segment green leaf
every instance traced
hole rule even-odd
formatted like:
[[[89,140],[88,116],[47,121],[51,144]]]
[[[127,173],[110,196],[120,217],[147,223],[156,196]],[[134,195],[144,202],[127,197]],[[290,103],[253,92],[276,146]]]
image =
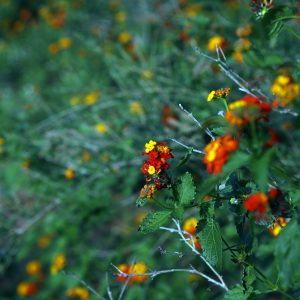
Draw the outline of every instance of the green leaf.
[[[220,230],[218,223],[217,223],[212,219],[208,219],[206,226],[203,229],[197,236],[199,236],[199,240],[201,244],[203,249],[203,253],[204,257],[208,260],[210,264],[217,267],[221,270],[222,264],[222,242]]]
[[[253,284],[256,279],[256,277],[253,266],[246,266],[244,270],[243,277],[243,284],[244,290],[246,295],[250,296],[254,291],[254,289]]]
[[[225,294],[224,299],[225,300],[247,300],[248,297],[244,294],[243,289],[241,285],[237,285],[232,289],[231,289]]]
[[[183,220],[184,214],[184,208],[181,206],[179,206],[175,208],[173,214],[175,218],[181,221]]]
[[[176,187],[178,196],[178,200],[181,205],[187,205],[191,203],[194,199],[195,195],[195,186],[191,174],[187,172],[186,174],[181,177],[181,181],[180,182]]]
[[[287,226],[282,229],[282,231],[276,241],[276,245],[274,251],[274,255],[276,259],[277,267],[279,271],[279,279],[284,288],[287,288],[296,283],[296,276],[299,269],[299,264],[300,242],[300,235],[299,226],[296,220],[292,220]]]
[[[164,224],[168,221],[171,215],[171,211],[159,211],[155,212],[152,212],[148,213],[146,217],[143,219],[139,229],[142,233],[148,233],[153,232],[157,230]]]
[[[231,173],[244,166],[250,161],[250,155],[247,154],[242,152],[236,152],[234,153],[233,153],[228,161],[224,166],[221,173],[218,175],[211,175],[208,179],[203,182],[199,189],[199,198],[200,200],[215,188],[216,185],[222,180],[223,180],[228,177]]]
[[[263,154],[263,156],[258,159],[253,159],[251,164],[251,168],[253,175],[254,179],[258,186],[261,191],[266,192],[268,185],[268,176],[269,166],[272,158],[275,152],[276,148],[272,147]]]

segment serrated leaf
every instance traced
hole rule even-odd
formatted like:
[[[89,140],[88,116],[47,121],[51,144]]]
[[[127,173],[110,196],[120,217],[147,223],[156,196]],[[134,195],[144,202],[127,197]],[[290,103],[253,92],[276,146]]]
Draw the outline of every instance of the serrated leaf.
[[[263,156],[258,159],[253,159],[252,163],[251,164],[251,168],[255,182],[256,182],[260,190],[264,192],[267,190],[268,181],[268,177],[269,165],[276,148],[272,147],[272,148],[265,152]]]
[[[183,220],[184,214],[184,208],[181,206],[179,206],[175,208],[173,214],[175,218],[181,221]]]
[[[143,219],[139,229],[142,233],[148,233],[153,232],[159,229],[160,227],[161,226],[167,222],[171,215],[171,211],[158,211],[156,212],[152,212],[148,213],[146,217]]]
[[[205,226],[201,232],[197,235],[202,246],[204,258],[205,257],[211,265],[215,266],[220,269],[221,269],[222,265],[222,242],[220,230],[219,225],[212,219],[208,219],[206,226]]]
[[[243,289],[241,285],[237,285],[232,289],[231,289],[225,294],[224,299],[225,300],[247,300],[248,297],[244,294]]]
[[[182,176],[180,182],[176,187],[178,196],[178,200],[181,205],[187,205],[191,203],[194,199],[195,195],[195,186],[193,180],[193,179],[190,173],[186,173],[186,174]]]

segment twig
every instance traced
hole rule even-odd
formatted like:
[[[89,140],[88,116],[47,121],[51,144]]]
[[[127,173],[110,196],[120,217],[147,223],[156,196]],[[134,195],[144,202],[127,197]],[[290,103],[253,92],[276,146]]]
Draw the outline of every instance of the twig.
[[[20,235],[24,234],[27,230],[41,219],[50,211],[60,204],[60,200],[59,199],[55,199],[53,202],[45,207],[30,220],[26,223],[21,226],[21,227],[16,229],[15,232],[16,234]]]
[[[191,118],[196,124],[199,128],[202,128],[202,126],[200,122],[194,117],[192,113],[188,111],[184,108],[183,108],[182,104],[179,104],[179,108],[185,112],[189,118]],[[215,138],[211,131],[207,128],[205,130],[206,134],[210,136],[212,140],[215,140]]]
[[[177,140],[173,138],[170,138],[170,140],[178,144],[187,149],[191,149],[193,147],[190,147]],[[192,149],[192,151],[196,153],[205,154],[203,151],[196,149]]]
[[[123,286],[119,295],[118,300],[121,300],[129,283],[130,279],[130,277],[127,277],[127,279]],[[135,263],[135,258],[134,258],[131,264],[133,267]],[[115,267],[114,264],[113,266]],[[121,272],[123,273],[122,270]]]
[[[110,286],[107,272],[106,274],[106,278],[107,286],[106,292],[107,290],[107,294],[109,298],[109,300],[113,300],[112,291],[111,293]]]
[[[196,249],[193,237],[190,233],[186,232],[181,229],[180,222],[174,219],[173,220],[177,228],[177,229],[170,228],[164,227],[160,227],[160,229],[166,230],[170,232],[179,234],[182,239],[187,246],[197,255],[201,258],[201,259],[217,277],[219,281],[217,281],[206,275],[206,276],[210,278],[210,280],[209,281],[214,283],[214,284],[219,286],[228,291],[228,288],[224,281],[222,277],[214,268],[205,258],[200,252]],[[190,236],[187,239],[186,235]]]

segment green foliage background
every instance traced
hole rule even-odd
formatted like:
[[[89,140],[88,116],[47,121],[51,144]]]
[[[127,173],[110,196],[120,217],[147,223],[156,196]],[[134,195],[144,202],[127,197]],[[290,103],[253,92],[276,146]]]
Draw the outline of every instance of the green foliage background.
[[[41,261],[45,277],[34,299],[67,299],[66,290],[80,284],[73,274],[104,295],[109,282],[114,295],[118,294],[122,285],[116,281],[112,264],[129,263],[134,259],[145,262],[151,270],[188,266],[195,258],[191,255],[181,256],[162,254],[159,247],[170,253],[177,251],[188,253],[184,245],[172,235],[159,231],[145,236],[139,232],[135,217],[156,207],[152,202],[140,208],[134,206],[144,182],[140,169],[144,159],[140,154],[149,139],[168,141],[175,157],[172,172],[174,179],[188,171],[192,174],[197,188],[196,198],[201,200],[216,183],[215,178],[202,184],[207,175],[199,155],[193,154],[185,165],[175,169],[175,165],[185,157],[187,150],[168,140],[174,138],[202,150],[209,140],[178,107],[179,102],[203,123],[223,109],[217,101],[207,104],[206,97],[211,90],[227,86],[232,88],[231,99],[240,99],[244,94],[207,59],[195,52],[194,45],[210,56],[207,46],[208,40],[215,35],[223,35],[228,45],[225,51],[229,65],[241,76],[270,96],[270,87],[273,81],[283,70],[287,70],[296,82],[300,82],[299,28],[297,20],[274,20],[299,13],[297,1],[274,1],[276,6],[261,20],[257,20],[246,1],[87,1],[81,0],[32,1],[0,0],[0,136],[5,141],[0,147],[0,299],[20,299],[15,290],[20,281],[33,280],[25,271],[26,263],[33,259]],[[276,240],[263,227],[253,252],[259,266],[270,279],[286,290],[291,290],[295,297],[300,297],[299,220],[297,215]],[[213,287],[203,279],[191,280],[188,274],[175,273],[160,276],[141,284],[136,284],[129,287],[123,299],[222,299],[225,295],[220,289]],[[277,113],[275,121],[272,125],[285,137],[276,158],[281,167],[276,172],[286,174],[280,182],[289,192],[294,205],[300,205],[300,184],[299,117],[286,113]],[[267,290],[253,276],[251,268],[246,271],[232,262],[230,252],[223,250],[222,274],[230,288],[240,283],[225,299],[247,299],[241,286],[254,286],[257,291]],[[236,29],[247,24],[252,25],[251,48],[243,54],[244,62],[239,64],[233,56],[237,40]],[[233,216],[223,207],[216,211],[220,222],[212,226],[234,244],[236,233]],[[49,272],[54,256],[63,252],[67,259],[66,271],[52,277]],[[63,24],[56,29],[42,16],[43,9],[54,15],[61,11],[65,13]],[[72,39],[71,46],[52,55],[48,46],[64,37]],[[131,52],[118,41],[119,34],[125,31],[130,33],[135,48]],[[176,117],[170,127],[163,123],[162,112],[167,104]],[[273,292],[260,295],[250,294],[253,299],[286,299],[281,294]],[[255,169],[262,183],[266,187],[266,176],[259,170],[271,162],[266,157]],[[95,103],[87,106],[83,98],[94,91],[100,92]],[[194,191],[186,190],[183,184],[180,193],[187,204],[194,195]],[[50,236],[50,244],[45,248],[38,247],[37,241],[44,236]],[[68,167],[75,170],[75,179],[67,180],[63,174]],[[137,115],[130,109],[132,102],[139,102],[143,111]],[[100,134],[94,126],[103,122],[107,127],[107,132]],[[286,108],[299,113],[299,99]],[[120,11],[126,13],[126,20],[118,23],[116,16]],[[198,213],[197,208],[185,211],[185,218]],[[86,162],[82,156],[86,151],[92,157]],[[27,20],[20,12],[29,11],[31,15]],[[73,106],[71,100],[75,96],[81,100]],[[187,40],[181,37],[183,33],[189,36]],[[218,254],[223,249],[213,249]],[[90,299],[98,299],[92,293]],[[242,157],[235,160],[241,164]],[[188,176],[182,182],[190,181]]]

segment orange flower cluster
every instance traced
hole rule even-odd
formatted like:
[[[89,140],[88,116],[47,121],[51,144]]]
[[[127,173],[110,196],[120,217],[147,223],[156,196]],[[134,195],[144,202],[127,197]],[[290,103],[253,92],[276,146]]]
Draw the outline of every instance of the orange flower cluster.
[[[205,155],[203,160],[204,164],[206,164],[209,175],[210,174],[215,173],[213,174],[218,175],[221,171],[223,166],[227,160],[230,154],[234,151],[239,147],[239,142],[229,135],[225,135],[227,136],[219,137],[215,140],[209,143],[204,149]]]
[[[247,95],[241,99],[234,102],[229,105],[229,110],[226,114],[225,117],[228,122],[233,125],[241,126],[244,124],[248,124],[252,121],[255,121],[261,119],[266,119],[271,110],[272,106],[251,95]]]
[[[274,102],[275,107],[276,106],[281,105],[281,106],[285,106],[295,99],[300,96],[300,84],[295,82],[293,78],[291,76],[285,75],[279,75],[274,81],[271,87],[271,91],[277,98]]]
[[[148,159],[146,160],[141,168],[141,172],[146,175],[145,176],[147,184],[142,188],[140,195],[143,198],[147,198],[151,199],[156,189],[160,189],[167,186],[169,184],[170,180],[167,174],[164,172],[169,169],[170,165],[166,162],[174,156],[171,153],[172,149],[171,149],[163,142],[158,142],[151,140],[145,144],[145,150],[141,155],[147,155]]]
[[[17,294],[22,297],[26,297],[35,295],[37,292],[38,291],[38,287],[36,283],[26,282],[22,282],[18,285],[17,290]]]
[[[130,274],[137,275],[139,276],[130,276],[129,282],[132,283],[141,283],[147,280],[150,277],[147,275],[140,275],[147,273],[148,269],[145,263],[141,262],[138,262],[133,265],[123,264],[122,264],[118,266],[118,269],[122,272],[126,274]],[[125,282],[127,279],[129,277],[119,272],[116,276],[118,281],[121,282]]]
[[[259,212],[257,213],[262,214],[266,211],[267,207],[268,199],[267,195],[261,192],[257,192],[248,197],[244,203],[245,209],[251,212]]]
[[[272,227],[269,228],[269,232],[272,236],[277,237],[285,226],[288,224],[288,220],[282,217],[280,217],[276,220],[277,221],[273,223]]]
[[[182,230],[186,232],[187,232],[193,236],[193,241],[196,248],[196,249],[201,250],[202,248],[202,246],[201,245],[196,237],[196,233],[198,220],[195,218],[193,217],[188,219],[184,222]],[[185,236],[188,238],[191,236],[187,235]]]

